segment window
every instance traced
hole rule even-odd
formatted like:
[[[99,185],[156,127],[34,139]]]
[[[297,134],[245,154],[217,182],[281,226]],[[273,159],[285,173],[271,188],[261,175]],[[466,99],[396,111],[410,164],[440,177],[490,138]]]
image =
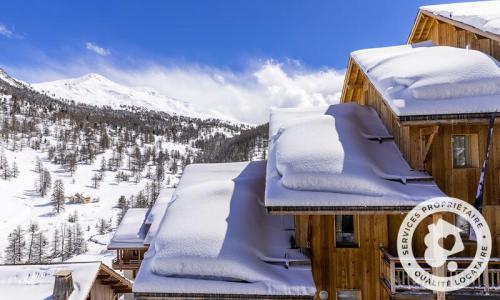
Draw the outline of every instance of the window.
[[[468,221],[463,217],[460,215],[455,214],[455,224],[460,230],[461,228],[460,237],[464,240],[469,240],[469,235],[470,225]]]
[[[357,247],[357,236],[355,228],[355,217],[352,215],[336,215],[335,218],[335,239],[337,247]]]
[[[478,156],[477,139],[477,135],[452,135],[453,167],[457,168],[478,167]]]
[[[337,300],[361,300],[361,292],[357,290],[339,290],[337,293]]]

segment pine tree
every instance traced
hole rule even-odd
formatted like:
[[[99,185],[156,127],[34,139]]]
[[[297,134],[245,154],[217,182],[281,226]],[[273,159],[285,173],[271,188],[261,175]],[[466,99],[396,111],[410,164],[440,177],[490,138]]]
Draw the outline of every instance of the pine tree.
[[[129,205],[125,197],[123,195],[119,197],[117,206],[119,210],[117,217],[117,224],[118,226],[121,222],[129,207]]]
[[[47,260],[47,254],[48,240],[43,231],[39,231],[37,236],[35,245],[34,246],[33,253],[34,263],[45,263]]]
[[[39,227],[37,223],[31,223],[28,229],[28,236],[27,259],[27,263],[33,263],[34,261],[34,250],[36,246],[38,236],[39,232]]]
[[[12,165],[11,172],[12,176],[15,178],[17,178],[19,175],[20,174],[18,166],[15,160]]]
[[[94,189],[97,189],[99,187],[99,183],[101,179],[99,175],[96,173],[95,172],[92,178],[91,177],[92,181],[92,185]]]
[[[50,188],[51,184],[51,176],[49,171],[45,169],[39,173],[38,185],[38,189],[41,196],[43,197],[47,194],[47,190]]]
[[[99,169],[101,176],[104,176],[106,169],[106,160],[104,156],[103,156],[101,160],[100,169]]]
[[[102,235],[106,233],[107,233],[110,227],[110,226],[104,218],[100,218],[98,222],[98,232],[101,236]]]
[[[24,238],[24,231],[19,225],[8,235],[8,245],[5,251],[5,259],[6,263],[13,264],[20,264],[24,263],[26,252],[26,244]]]
[[[67,169],[70,173],[72,177],[73,176],[76,170],[77,166],[76,154],[74,153],[70,153],[66,158]]]
[[[58,257],[60,253],[61,245],[61,236],[60,231],[56,228],[54,231],[54,232],[51,245],[52,245],[51,250],[51,257],[54,258]]]
[[[36,158],[35,168],[35,172],[37,173],[41,173],[43,170],[43,164],[38,156]]]
[[[83,253],[87,251],[87,243],[84,237],[84,233],[81,227],[80,223],[77,222],[75,226],[74,235],[74,244],[73,248],[74,250],[74,254],[78,255]]]
[[[63,255],[62,259],[63,261],[69,258],[73,255],[74,251],[74,231],[72,227],[68,226],[67,228],[66,226],[64,245],[63,251]]]
[[[2,159],[1,158],[0,169],[1,173],[1,177],[5,180],[9,178],[11,174],[11,171],[8,162],[6,158]]]
[[[64,197],[64,186],[62,180],[58,179],[54,183],[53,191],[51,199],[51,202],[54,208],[54,212],[60,213],[60,211],[64,209],[65,200]]]

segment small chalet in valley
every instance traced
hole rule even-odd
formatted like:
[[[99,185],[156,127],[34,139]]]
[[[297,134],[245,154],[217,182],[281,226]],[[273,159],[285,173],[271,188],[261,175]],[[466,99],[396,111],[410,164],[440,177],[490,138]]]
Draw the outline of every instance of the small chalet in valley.
[[[269,126],[269,153],[267,161],[235,163],[188,165],[173,195],[160,196],[158,205],[149,210],[129,210],[109,247],[118,251],[115,267],[124,270],[129,267],[137,271],[133,288],[135,299],[316,299],[327,300],[434,299],[500,299],[500,123],[494,125],[484,189],[483,213],[493,236],[492,257],[485,272],[469,287],[450,293],[434,293],[415,284],[402,268],[396,249],[396,237],[403,218],[416,205],[433,197],[452,196],[473,204],[487,150],[486,143],[491,115],[500,108],[500,6],[500,1],[486,1],[421,7],[406,45],[355,51],[350,56],[340,104],[310,109],[278,109],[271,112]],[[455,260],[467,266],[475,251],[475,243],[464,234],[465,248]],[[417,228],[413,252],[423,257],[426,225]],[[447,220],[465,229],[467,225],[458,216],[444,215]]]
[[[19,299],[28,300],[53,299],[54,300],[113,300],[117,299],[122,295],[131,293],[132,289],[132,283],[110,268],[100,262],[83,262],[79,263],[68,263],[36,265],[0,265],[0,274],[2,274],[0,282],[0,298],[4,300],[15,300]]]

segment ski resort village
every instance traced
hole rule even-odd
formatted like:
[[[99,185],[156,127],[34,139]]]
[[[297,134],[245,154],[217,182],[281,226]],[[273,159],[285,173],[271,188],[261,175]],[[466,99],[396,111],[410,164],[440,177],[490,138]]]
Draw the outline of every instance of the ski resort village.
[[[267,105],[267,122],[253,124],[219,109],[172,97],[161,88],[132,85],[94,73],[73,78],[28,84],[7,69],[0,71],[0,299],[107,300],[213,299],[420,300],[500,299],[500,0],[424,5],[408,13],[414,18],[413,26],[404,29],[407,39],[397,44],[354,50],[343,56],[343,82],[335,99],[326,104],[318,100],[309,105]],[[0,37],[22,40],[30,37],[0,23]],[[104,59],[113,52],[88,42],[86,47]],[[365,34],[362,30],[341,43],[359,45]],[[225,73],[226,79],[218,77],[211,82],[237,81],[237,75]],[[205,88],[210,85],[199,75],[196,88]],[[267,91],[278,94],[283,90],[274,86]],[[279,76],[290,87],[292,79]],[[288,91],[286,98],[300,94]],[[249,113],[256,102],[243,110]],[[182,90],[181,79],[176,84]]]

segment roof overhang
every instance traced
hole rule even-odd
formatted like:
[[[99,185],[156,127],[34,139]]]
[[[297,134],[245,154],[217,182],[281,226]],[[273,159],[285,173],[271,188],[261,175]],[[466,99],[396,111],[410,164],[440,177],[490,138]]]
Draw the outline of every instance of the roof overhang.
[[[422,9],[420,9],[418,13],[411,31],[407,41],[408,44],[410,44],[423,41],[428,40],[427,34],[428,34],[431,27],[437,22],[444,22],[456,27],[457,28],[468,31],[477,35],[478,39],[483,38],[487,38],[496,41],[500,42],[500,36],[496,34],[484,31],[477,28],[461,22],[444,17]]]
[[[412,210],[415,206],[380,206],[376,207],[354,206],[344,207],[346,206],[283,206],[269,207],[268,205],[267,209],[269,213],[277,215],[284,215],[288,214],[299,215],[378,215],[394,215],[405,214]]]
[[[250,295],[242,294],[210,294],[188,293],[134,293],[134,297],[139,300],[158,299],[174,299],[178,300],[199,299],[223,299],[227,300],[250,299],[271,299],[310,300],[315,298],[312,296],[307,296],[285,295],[260,295],[254,294]]]

